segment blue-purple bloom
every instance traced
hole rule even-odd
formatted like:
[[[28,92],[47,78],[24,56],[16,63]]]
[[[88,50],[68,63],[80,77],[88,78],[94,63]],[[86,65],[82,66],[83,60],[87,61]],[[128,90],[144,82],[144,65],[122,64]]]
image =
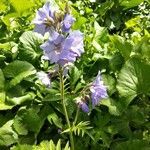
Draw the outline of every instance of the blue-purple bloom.
[[[35,19],[33,21],[34,25],[35,23],[35,27],[34,31],[42,34],[43,35],[50,30],[51,25],[54,23],[54,11],[51,10],[50,3],[48,2],[46,3],[45,4],[45,5],[37,11]]]
[[[62,35],[56,32],[53,32],[51,37],[48,41],[41,45],[41,47],[44,51],[44,56],[46,56],[49,61],[50,59],[51,63],[57,63],[62,66],[66,66],[64,65],[75,62],[77,57],[79,57],[82,55],[80,54],[84,52],[83,38],[83,34],[79,31],[72,31],[66,39],[63,35]]]
[[[94,107],[98,104],[101,99],[106,98],[107,98],[108,94],[107,96],[107,91],[106,86],[104,86],[102,79],[101,81],[100,71],[99,71],[95,81],[93,82],[90,88],[92,101],[92,106]]]
[[[75,18],[73,18],[73,16],[69,14],[66,14],[62,23],[62,31],[64,32],[68,32],[70,29],[75,20]]]
[[[42,71],[38,72],[37,71],[37,76],[40,81],[47,87],[49,88],[50,86],[51,85],[49,76],[44,72]]]
[[[85,102],[81,100],[77,100],[78,107],[82,109],[82,111],[88,113],[89,112],[89,108],[86,102]]]
[[[81,53],[85,52],[84,51],[83,36],[83,35],[80,31],[76,30],[77,31],[70,32],[69,36],[65,39],[63,46],[63,49],[60,55],[60,58],[59,63],[62,65],[69,64],[67,63],[72,63],[76,61],[76,58],[81,56]]]
[[[62,52],[63,44],[64,40],[65,40],[64,36],[56,32],[53,32],[51,36],[48,41],[47,41],[39,47],[41,47],[41,50],[42,48],[44,52],[44,56],[48,58],[47,59],[51,61],[51,63],[57,63],[59,61],[61,52]]]

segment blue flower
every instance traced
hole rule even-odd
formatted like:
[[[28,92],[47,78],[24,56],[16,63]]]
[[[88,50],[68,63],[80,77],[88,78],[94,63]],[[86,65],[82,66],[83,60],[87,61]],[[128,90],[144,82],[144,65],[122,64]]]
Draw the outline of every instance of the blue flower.
[[[100,71],[99,71],[95,81],[93,82],[90,88],[92,101],[92,106],[94,107],[99,104],[99,101],[104,98],[107,98],[108,97],[107,92],[106,86],[104,86],[103,81],[101,81]]]
[[[43,35],[50,30],[50,26],[51,28],[54,23],[54,11],[51,10],[50,3],[48,2],[46,3],[45,4],[45,5],[37,11],[35,19],[33,21],[34,25],[35,23],[35,27],[34,31],[42,34]]]
[[[86,102],[83,101],[78,99],[77,101],[78,107],[82,109],[82,111],[88,113],[90,111],[88,106]]]
[[[79,31],[74,31],[70,33],[69,36],[65,38],[64,36],[56,32],[53,32],[52,35],[47,42],[46,42],[40,46],[41,48],[42,50],[43,48],[45,58],[46,58],[52,62],[50,63],[56,63],[62,66],[69,65],[67,64],[72,63],[76,61],[77,57],[80,57],[82,52],[84,52],[83,41],[83,34]]]
[[[49,76],[44,72],[42,71],[38,72],[37,71],[37,76],[40,81],[47,87],[50,88],[50,84],[51,85]]]
[[[73,16],[69,14],[66,14],[62,23],[62,31],[64,32],[68,32],[70,29],[75,20],[75,18],[73,18]]]
[[[81,56],[81,53],[85,52],[84,51],[83,36],[83,34],[79,31],[78,30],[76,31],[70,32],[69,36],[66,38],[63,44],[63,49],[60,55],[60,58],[59,63],[62,65],[69,64],[67,63],[72,63],[76,61],[76,58]]]
[[[65,39],[64,36],[56,32],[53,32],[51,36],[47,42],[46,42],[40,46],[41,48],[41,50],[42,48],[44,52],[44,56],[49,60],[50,60],[51,63],[57,63],[59,61],[61,52],[62,52],[63,45],[62,45]]]

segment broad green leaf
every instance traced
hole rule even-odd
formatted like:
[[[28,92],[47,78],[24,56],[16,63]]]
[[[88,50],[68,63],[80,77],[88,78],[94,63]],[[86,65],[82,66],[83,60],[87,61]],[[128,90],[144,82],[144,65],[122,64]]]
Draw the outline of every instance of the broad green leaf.
[[[19,105],[26,101],[29,101],[34,99],[35,95],[33,92],[31,92],[23,96],[19,97],[9,98],[7,101],[15,105]]]
[[[28,133],[27,127],[26,126],[23,122],[23,116],[21,116],[21,112],[22,114],[21,110],[18,115],[14,118],[14,121],[13,126],[16,132],[20,135],[27,135]],[[20,115],[20,116],[19,117],[19,115]]]
[[[140,54],[141,57],[148,60],[149,62],[150,58],[150,50],[149,52],[150,46],[150,34],[144,36],[136,43],[135,43],[134,47],[134,51],[139,54]]]
[[[33,0],[27,0],[29,1],[23,0],[10,0],[10,2],[15,9],[20,15],[25,11],[33,7],[35,3],[35,1]]]
[[[18,27],[19,25],[17,21],[16,22],[16,17],[18,17],[18,14],[16,13],[10,13],[6,15],[2,18],[2,20],[8,28],[12,29]]]
[[[43,101],[60,101],[60,95],[59,90],[55,89],[51,88],[53,89],[50,89],[48,90],[48,94],[41,100]]]
[[[88,20],[84,17],[82,16],[80,16],[76,18],[76,21],[73,25],[73,29],[75,30],[81,28],[81,26],[83,26],[87,21]]]
[[[6,66],[4,70],[4,74],[6,78],[11,78],[11,80],[9,84],[9,87],[12,87],[16,85],[21,82],[21,81],[27,77],[36,73],[36,71],[34,67],[29,63],[25,61],[19,61],[17,60],[11,63],[7,66]]]
[[[111,70],[115,72],[115,71],[119,71],[124,63],[124,59],[122,55],[118,52],[119,53],[115,53],[112,57],[113,58],[109,59],[109,63]]]
[[[135,18],[132,18],[126,22],[125,23],[126,27],[129,28],[133,27],[139,24],[140,22],[140,16],[136,16]]]
[[[107,106],[109,110],[109,113],[112,115],[119,116],[120,114],[120,113],[117,102],[113,101],[115,100],[109,99],[104,99],[106,100],[102,100],[101,103],[103,105]]]
[[[29,131],[32,131],[38,133],[40,130],[43,124],[43,120],[46,118],[40,118],[39,113],[38,115],[39,110],[36,110],[35,108],[31,108],[29,109],[25,112],[23,116],[24,116],[23,119],[24,125],[25,123]]]
[[[5,88],[4,90],[5,86],[5,79],[2,71],[0,68],[0,110],[5,110],[10,109],[14,106],[12,106],[5,104],[5,95],[6,97]]]
[[[0,145],[3,146],[1,145],[10,146],[12,144],[17,142],[17,138],[18,138],[17,134],[13,131],[12,127],[13,121],[11,120],[9,121],[0,128]]]
[[[125,9],[131,8],[139,5],[141,3],[145,1],[143,0],[120,0],[120,5],[124,7],[125,7]]]
[[[127,61],[121,70],[118,81],[117,88],[119,92],[120,96],[125,98],[127,106],[136,96],[143,94],[146,95],[148,95],[150,91],[150,80],[149,76],[150,72],[150,65],[146,64],[146,63],[141,61],[139,58],[134,58],[134,57]]]
[[[117,150],[150,150],[149,144],[148,141],[144,140],[134,139],[135,140],[130,140],[122,142],[115,143],[115,146],[114,144],[112,149]]]
[[[21,46],[20,44],[19,51],[19,56],[21,60],[25,60],[29,62],[34,63],[39,57],[42,53],[42,49],[41,51],[40,46],[44,41],[44,39],[42,35],[35,32],[29,31],[25,32],[24,32],[20,38]]]
[[[103,3],[100,3],[100,6],[98,8],[99,15],[102,17],[105,15],[107,11],[113,7],[114,3],[113,1],[107,1]]]
[[[12,50],[10,49],[16,45],[16,43],[12,42],[7,42],[5,43],[0,43],[0,49],[4,50],[5,51]]]
[[[4,103],[0,103],[0,110],[8,110],[12,108],[13,107],[15,106],[11,105],[13,106],[9,105],[8,105]]]
[[[102,75],[102,78],[106,87],[109,94],[109,95],[113,94],[116,90],[116,83],[115,78],[111,77],[113,76],[108,75],[104,75],[106,74]]]
[[[106,28],[104,27],[102,27],[98,24],[99,23],[95,21],[94,24],[94,31],[95,31],[93,39],[92,44],[97,50],[99,53],[99,51],[103,51],[101,44],[101,42],[105,42],[108,41],[107,32]]]
[[[115,36],[110,36],[110,40],[111,40],[114,46],[114,48],[118,50],[124,58],[126,60],[128,60],[130,56],[132,49],[132,44],[129,42],[125,40],[126,39],[122,37],[117,35],[113,35]]]
[[[2,2],[4,1],[0,1],[0,12],[4,12],[7,8],[7,6]]]

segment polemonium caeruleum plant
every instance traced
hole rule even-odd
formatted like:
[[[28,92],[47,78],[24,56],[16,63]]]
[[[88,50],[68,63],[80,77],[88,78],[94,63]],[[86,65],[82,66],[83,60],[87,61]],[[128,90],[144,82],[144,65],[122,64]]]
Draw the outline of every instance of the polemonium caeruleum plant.
[[[76,60],[76,59],[80,57],[83,52],[84,54],[83,34],[78,30],[74,30],[76,31],[71,30],[72,25],[75,21],[75,18],[71,15],[69,11],[62,12],[58,10],[52,10],[52,9],[49,2],[47,2],[44,6],[37,11],[36,16],[33,22],[35,24],[35,28],[34,31],[39,33],[43,35],[47,32],[49,32],[49,37],[47,41],[40,46],[40,47],[43,51],[43,58],[49,60],[51,64],[52,63],[59,67],[58,72],[60,79],[60,85],[61,101],[65,116],[68,127],[70,129],[72,128],[71,122],[70,122],[67,110],[65,103],[64,86],[64,71],[69,68],[70,64],[73,64]],[[89,113],[90,111],[89,104],[90,98],[92,101],[92,106],[95,107],[99,102],[102,98],[106,98],[107,97],[107,93],[106,88],[103,84],[102,80],[101,82],[100,71],[97,76],[95,81],[87,87],[82,91],[89,93],[85,96],[81,96],[81,99],[78,99],[76,103],[77,103],[78,109],[76,115],[75,120],[73,124],[75,124],[77,120],[78,114],[80,107],[84,112]],[[43,72],[39,72],[37,75],[43,84],[47,86],[48,87],[50,87],[50,80],[48,79],[48,75]],[[70,134],[71,149],[74,150],[74,143],[72,130],[70,130]]]

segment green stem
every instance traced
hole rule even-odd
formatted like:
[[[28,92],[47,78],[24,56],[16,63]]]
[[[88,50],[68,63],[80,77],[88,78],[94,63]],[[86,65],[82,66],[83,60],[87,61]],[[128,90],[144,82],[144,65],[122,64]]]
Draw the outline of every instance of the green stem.
[[[77,121],[79,113],[80,108],[78,106],[76,113],[76,114],[73,125],[75,125]]]
[[[62,67],[59,67],[60,77],[60,86],[61,96],[61,100],[64,112],[66,120],[68,127],[70,130],[70,138],[71,146],[71,150],[74,150],[74,143],[73,134],[71,130],[71,125],[68,115],[65,103],[64,90],[64,82],[63,75],[63,71]]]

